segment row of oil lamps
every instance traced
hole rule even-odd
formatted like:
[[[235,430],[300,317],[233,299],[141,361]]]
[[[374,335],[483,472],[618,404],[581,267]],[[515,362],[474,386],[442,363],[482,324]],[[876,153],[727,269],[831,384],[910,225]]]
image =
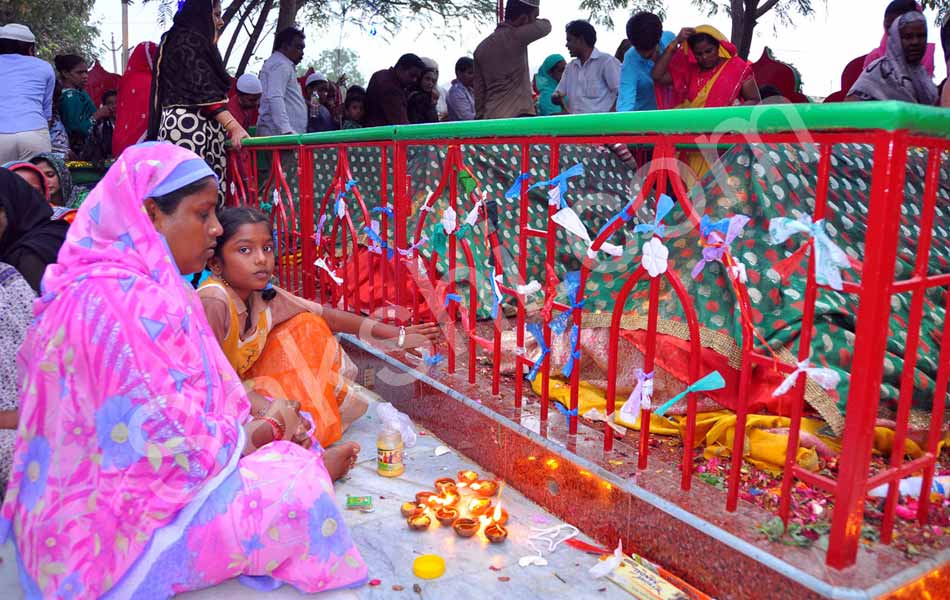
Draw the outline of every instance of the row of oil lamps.
[[[417,493],[415,502],[407,502],[402,505],[401,512],[411,530],[418,531],[426,530],[431,526],[433,517],[446,527],[451,526],[457,535],[464,538],[474,537],[483,526],[486,538],[493,543],[503,543],[509,534],[504,526],[508,520],[508,513],[500,506],[493,506],[491,498],[497,495],[499,490],[499,482],[488,480],[480,480],[477,472],[469,471],[459,471],[457,480],[452,478],[440,478],[433,483],[436,492],[424,491]],[[463,489],[474,493],[463,501],[462,495]],[[463,511],[468,513],[468,517],[461,516]]]

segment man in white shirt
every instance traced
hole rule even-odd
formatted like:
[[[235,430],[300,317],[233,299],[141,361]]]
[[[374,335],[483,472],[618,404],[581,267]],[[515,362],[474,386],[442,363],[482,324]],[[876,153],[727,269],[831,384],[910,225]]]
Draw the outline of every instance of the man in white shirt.
[[[39,153],[51,151],[49,124],[52,114],[52,99],[55,82],[55,77],[52,67],[47,63],[35,57],[35,37],[28,27],[21,24],[9,24],[0,28],[0,77],[3,81],[0,91],[0,105],[3,109],[0,113],[0,164],[11,161],[28,159]]]
[[[597,36],[594,27],[586,21],[578,20],[568,24],[566,28],[567,47],[574,60],[567,65],[552,100],[556,104],[563,105],[568,113],[577,114],[606,113],[615,110],[620,83],[621,71],[621,64],[614,56],[602,53],[595,48]]]
[[[264,62],[260,75],[263,92],[256,135],[261,136],[305,133],[307,130],[308,108],[296,75],[296,65],[302,61],[305,45],[305,37],[302,31],[291,26],[280,31],[275,38],[274,53]]]

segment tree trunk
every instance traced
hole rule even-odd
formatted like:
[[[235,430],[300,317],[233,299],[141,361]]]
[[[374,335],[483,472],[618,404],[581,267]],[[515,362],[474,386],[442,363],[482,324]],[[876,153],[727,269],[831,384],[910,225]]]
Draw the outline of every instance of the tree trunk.
[[[257,44],[266,24],[269,13],[274,3],[267,0],[262,7],[253,31],[247,44],[236,73],[238,77],[243,74],[254,52],[254,49]]]
[[[280,31],[295,24],[297,13],[300,7],[298,0],[279,0],[280,3],[276,31]]]
[[[736,47],[740,57],[747,60],[751,49],[754,28],[757,24],[757,17],[759,0],[731,0],[731,19],[732,23],[731,40]]]
[[[241,8],[245,4],[246,0],[233,0],[224,11],[222,17],[225,29],[229,25],[231,21]],[[238,25],[240,28],[240,21]]]

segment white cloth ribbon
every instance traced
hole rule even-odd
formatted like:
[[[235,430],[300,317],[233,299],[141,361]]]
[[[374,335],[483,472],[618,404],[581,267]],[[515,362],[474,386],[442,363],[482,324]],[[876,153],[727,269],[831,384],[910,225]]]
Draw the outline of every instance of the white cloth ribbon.
[[[450,235],[456,232],[457,226],[457,213],[449,206],[443,213],[441,220],[442,225],[446,235]]]
[[[467,215],[464,221],[464,223],[470,226],[474,227],[478,219],[479,211],[483,204],[483,201],[478,201],[472,209]]]
[[[318,258],[314,264],[317,268],[322,270],[326,272],[334,282],[338,285],[342,285],[345,281],[336,274],[329,266],[326,262],[324,258]]]
[[[831,369],[811,367],[810,358],[797,363],[797,369],[787,376],[780,386],[773,391],[772,396],[778,397],[789,392],[796,383],[799,376],[803,374],[811,378],[820,386],[824,389],[829,391],[835,389],[840,382],[840,374],[836,371]]]
[[[589,232],[573,208],[566,207],[559,210],[552,218],[554,222],[562,227],[575,236],[585,241],[588,245],[587,255],[592,259],[596,258],[596,254],[591,247],[593,241],[590,236]],[[600,250],[614,257],[621,257],[623,254],[623,248],[610,243],[604,242],[601,247]]]

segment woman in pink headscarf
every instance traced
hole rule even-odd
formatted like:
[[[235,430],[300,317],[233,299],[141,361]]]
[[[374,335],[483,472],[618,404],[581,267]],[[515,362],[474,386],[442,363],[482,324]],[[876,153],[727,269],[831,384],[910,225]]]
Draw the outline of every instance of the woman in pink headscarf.
[[[307,433],[294,402],[279,400],[250,414],[251,403],[208,326],[197,295],[181,276],[202,269],[222,231],[215,215],[217,184],[211,168],[191,151],[161,142],[127,148],[82,206],[55,263],[46,272],[35,321],[20,352],[22,401],[12,477],[0,516],[0,540],[13,535],[25,597],[167,597],[241,576],[257,587],[288,583],[307,593],[363,584],[367,571],[335,504],[331,478],[342,474],[355,458],[355,446],[307,450]]]
[[[115,129],[113,135],[113,156],[118,156],[128,147],[144,140],[148,126],[150,93],[153,69],[158,52],[158,45],[149,41],[137,45],[130,56],[126,69],[119,82],[117,98]]]

